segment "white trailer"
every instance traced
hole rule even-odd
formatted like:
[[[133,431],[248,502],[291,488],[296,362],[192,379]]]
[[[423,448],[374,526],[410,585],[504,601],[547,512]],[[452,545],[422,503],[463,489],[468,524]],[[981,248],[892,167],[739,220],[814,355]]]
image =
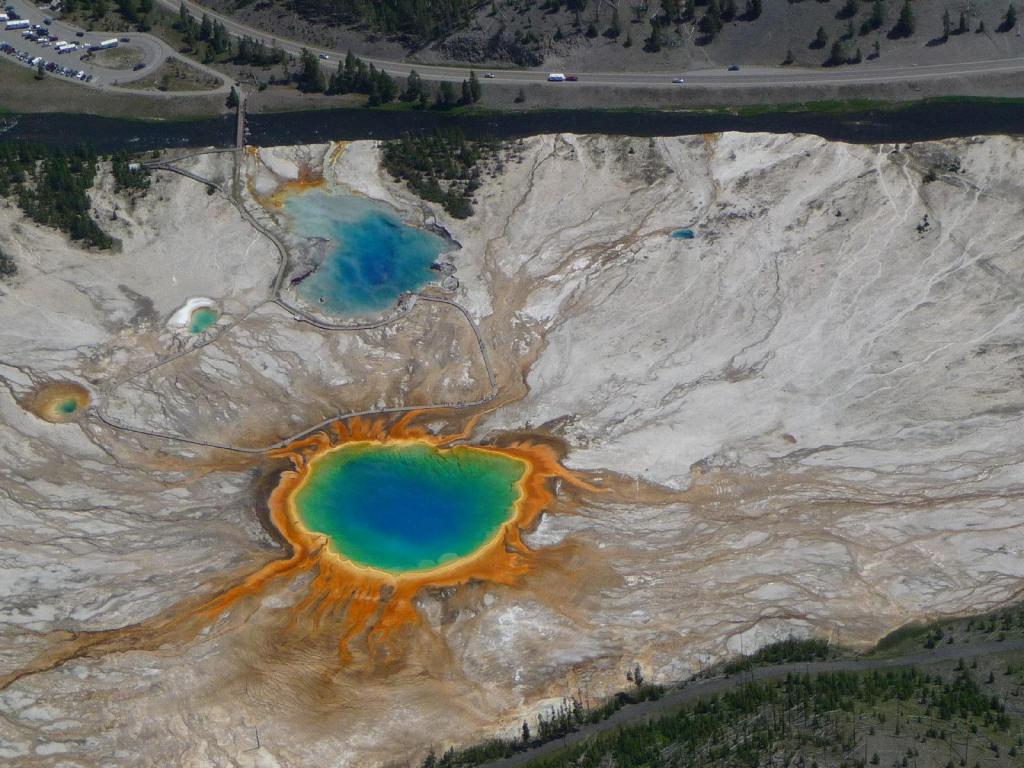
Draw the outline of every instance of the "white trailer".
[[[106,49],[115,48],[118,46],[119,42],[117,38],[113,38],[102,41],[93,47],[96,49]]]
[[[7,21],[5,25],[5,30],[25,30],[31,28],[31,22],[26,19],[19,19],[21,20]]]

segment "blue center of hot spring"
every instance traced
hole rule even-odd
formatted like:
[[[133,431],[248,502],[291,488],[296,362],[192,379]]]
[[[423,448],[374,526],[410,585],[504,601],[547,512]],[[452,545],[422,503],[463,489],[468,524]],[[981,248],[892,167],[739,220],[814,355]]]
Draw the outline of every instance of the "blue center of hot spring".
[[[293,499],[298,518],[307,529],[327,535],[332,550],[356,564],[394,573],[429,569],[474,553],[493,539],[514,514],[525,466],[521,461],[493,452],[463,445],[445,450],[420,442],[389,444],[364,442],[348,444],[316,458]]]

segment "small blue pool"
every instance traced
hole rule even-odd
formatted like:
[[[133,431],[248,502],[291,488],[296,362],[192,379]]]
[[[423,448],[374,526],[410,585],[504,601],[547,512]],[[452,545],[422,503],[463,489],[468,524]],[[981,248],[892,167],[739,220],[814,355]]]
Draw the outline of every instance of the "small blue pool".
[[[675,239],[682,239],[687,240],[694,239],[695,235],[692,229],[679,229],[671,232],[671,237]]]

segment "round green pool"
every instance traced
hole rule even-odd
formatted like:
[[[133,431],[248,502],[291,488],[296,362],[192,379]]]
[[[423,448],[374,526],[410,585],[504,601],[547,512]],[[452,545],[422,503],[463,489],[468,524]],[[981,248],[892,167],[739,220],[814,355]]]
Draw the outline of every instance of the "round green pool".
[[[199,307],[191,313],[189,325],[189,333],[194,334],[200,334],[206,331],[217,322],[219,315],[217,311],[210,307]]]

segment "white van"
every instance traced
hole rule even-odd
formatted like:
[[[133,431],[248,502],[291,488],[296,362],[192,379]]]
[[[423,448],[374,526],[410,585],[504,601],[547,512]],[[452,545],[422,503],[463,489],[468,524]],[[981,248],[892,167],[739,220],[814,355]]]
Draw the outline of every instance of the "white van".
[[[563,82],[566,80],[566,76],[562,73],[550,73],[547,77],[548,82]]]

